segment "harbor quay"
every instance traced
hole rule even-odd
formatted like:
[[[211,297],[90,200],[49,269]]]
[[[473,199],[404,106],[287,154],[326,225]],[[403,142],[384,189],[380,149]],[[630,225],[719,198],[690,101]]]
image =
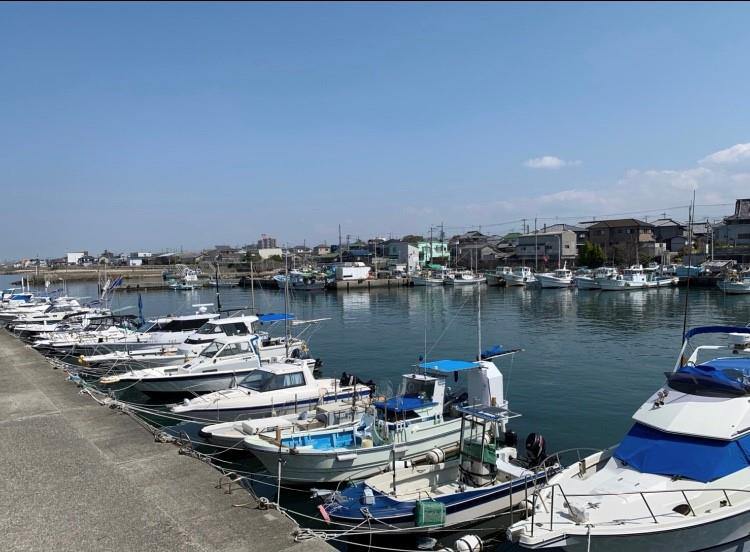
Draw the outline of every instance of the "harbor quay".
[[[163,551],[240,551],[257,550],[322,551],[334,549],[318,539],[296,544],[293,539],[294,523],[278,511],[258,509],[248,493],[235,484],[233,493],[227,495],[225,486],[217,489],[220,473],[203,462],[180,454],[174,445],[156,442],[136,421],[121,412],[100,405],[65,378],[63,371],[55,370],[38,354],[5,332],[0,332],[0,384],[3,390],[0,406],[0,460],[4,467],[0,476],[0,549],[7,551],[40,550],[74,551],[135,550]]]

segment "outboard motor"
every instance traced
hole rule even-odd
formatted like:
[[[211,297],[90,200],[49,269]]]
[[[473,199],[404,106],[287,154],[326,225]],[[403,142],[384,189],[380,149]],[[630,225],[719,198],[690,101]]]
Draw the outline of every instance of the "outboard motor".
[[[525,443],[527,460],[530,467],[535,467],[541,464],[546,458],[546,443],[544,437],[540,434],[532,433],[528,435]]]
[[[506,430],[504,434],[504,446],[509,447],[516,447],[518,443],[518,439],[517,435],[514,431],[510,430]]]

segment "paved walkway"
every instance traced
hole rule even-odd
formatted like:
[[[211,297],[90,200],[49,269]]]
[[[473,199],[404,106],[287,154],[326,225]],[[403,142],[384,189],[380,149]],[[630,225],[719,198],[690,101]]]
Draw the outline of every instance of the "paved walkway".
[[[77,386],[65,380],[63,372],[53,369],[40,355],[0,329],[0,550],[7,551],[227,551],[248,551],[331,552],[332,546],[314,539],[297,545],[291,537],[293,524],[279,512],[233,507],[232,502],[245,502],[244,490],[228,495],[216,488],[218,473],[208,465],[177,453],[175,445],[155,443],[152,436],[126,415],[97,404],[90,397],[79,395]]]

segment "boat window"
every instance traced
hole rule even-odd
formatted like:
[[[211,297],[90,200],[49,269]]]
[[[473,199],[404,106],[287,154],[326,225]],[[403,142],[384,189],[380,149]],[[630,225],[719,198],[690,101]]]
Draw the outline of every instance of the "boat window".
[[[241,343],[231,343],[226,345],[220,352],[218,356],[221,357],[225,357],[232,356],[248,352],[249,350],[249,342],[243,342]]]
[[[246,377],[240,384],[243,387],[260,392],[264,392],[303,386],[305,384],[303,372],[296,372],[284,374],[275,374],[261,370],[256,370]]]
[[[243,323],[233,323],[231,324],[223,324],[222,327],[224,333],[228,336],[247,335],[249,332],[247,326]]]
[[[213,342],[206,347],[202,352],[201,350],[200,356],[211,358],[218,352],[220,346],[217,342]]]
[[[196,333],[203,335],[214,334],[218,334],[222,333],[222,329],[221,325],[214,324],[209,322],[207,322],[198,329]]]

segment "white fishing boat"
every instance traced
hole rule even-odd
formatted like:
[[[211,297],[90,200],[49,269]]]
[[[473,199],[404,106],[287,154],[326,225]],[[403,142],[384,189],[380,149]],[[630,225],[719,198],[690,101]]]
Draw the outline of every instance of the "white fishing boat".
[[[487,284],[491,286],[504,285],[505,283],[505,276],[512,273],[513,269],[509,266],[498,266],[494,272],[489,272],[486,274]]]
[[[558,471],[557,466],[544,466],[546,455],[543,436],[531,433],[526,441],[526,458],[518,458],[516,434],[506,428],[507,421],[519,416],[508,409],[507,401],[494,395],[489,397],[495,405],[460,406],[456,408],[461,417],[458,458],[446,461],[446,450],[434,449],[427,454],[430,465],[398,467],[337,491],[328,497],[320,513],[328,523],[375,532],[397,528],[401,532],[430,532],[469,526],[480,520],[503,517],[492,524],[494,528],[506,526],[512,510],[523,510],[525,502],[539,484],[547,483],[548,477]],[[500,382],[491,391],[502,391],[502,375],[492,373],[491,380]],[[478,366],[473,370],[485,370],[487,366]]]
[[[169,284],[169,289],[184,291],[191,291],[196,289],[202,287],[202,282],[198,279],[199,272],[188,268],[184,268],[182,278]]]
[[[551,479],[549,485],[532,496],[532,515],[508,528],[508,538],[529,549],[560,549],[573,552],[599,551],[692,552],[711,550],[741,550],[750,530],[750,406],[750,327],[711,326],[695,328],[687,332],[675,365],[662,388],[652,395],[633,415],[634,424],[617,446],[581,459]],[[723,334],[725,341],[708,343],[709,337]]]
[[[371,393],[371,386],[356,383],[341,385],[339,380],[330,378],[316,379],[312,376],[316,361],[309,359],[284,359],[283,361],[264,364],[243,379],[237,382],[237,386],[199,396],[171,406],[169,410],[173,413],[196,420],[207,422],[234,421],[239,419],[256,418],[297,413],[307,410],[316,405],[330,403],[342,400],[358,401],[369,397]]]
[[[263,418],[241,420],[226,422],[204,426],[200,431],[200,435],[214,444],[230,447],[238,447],[246,437],[263,433],[276,432],[277,430],[308,431],[312,430],[340,428],[358,424],[369,406],[369,399],[356,402],[348,401],[338,401],[326,404],[315,405],[298,413],[288,414]]]
[[[206,393],[228,388],[262,365],[258,353],[258,336],[250,335],[218,338],[204,348],[198,356],[180,365],[131,370],[120,374],[110,375],[100,378],[99,383],[106,387],[111,387],[116,389],[133,388],[147,395],[154,396],[197,394]]]
[[[524,266],[520,266],[513,268],[512,272],[503,276],[507,286],[522,286],[537,283],[537,280],[532,271],[531,268]]]
[[[580,290],[591,290],[600,289],[600,280],[611,279],[617,275],[617,270],[612,267],[599,267],[589,274],[585,275],[578,275],[574,277],[575,286]]]
[[[646,289],[651,286],[648,284],[646,276],[641,265],[634,265],[623,270],[622,274],[620,274],[608,279],[601,280],[599,284],[602,291],[629,291]]]
[[[298,483],[331,482],[365,478],[378,473],[396,460],[423,459],[432,448],[448,449],[457,447],[460,437],[461,420],[448,405],[457,402],[456,396],[446,402],[445,391],[445,376],[466,371],[469,401],[474,396],[479,403],[486,396],[502,397],[502,377],[494,364],[488,361],[470,362],[454,360],[444,360],[420,364],[422,371],[403,375],[398,395],[374,402],[375,416],[364,417],[359,427],[342,430],[331,430],[300,432],[280,432],[274,435],[264,434],[247,437],[244,444],[269,470],[277,470],[279,459],[283,461],[281,480]],[[430,375],[429,371],[440,371],[441,375]]]
[[[567,288],[571,287],[573,280],[572,272],[565,266],[549,273],[536,274],[536,278],[540,283],[542,288]]]
[[[447,276],[444,281],[445,285],[464,286],[486,283],[487,279],[484,275],[474,273],[473,271],[467,270],[456,272]]]
[[[727,294],[750,294],[750,271],[739,274],[735,271],[730,272],[724,279],[717,282],[717,287],[723,292]]]

